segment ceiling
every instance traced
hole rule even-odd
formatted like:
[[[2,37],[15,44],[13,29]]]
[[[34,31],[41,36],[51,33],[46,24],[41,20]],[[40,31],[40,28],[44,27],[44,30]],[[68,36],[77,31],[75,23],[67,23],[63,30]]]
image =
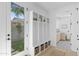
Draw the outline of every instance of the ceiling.
[[[50,12],[57,10],[60,8],[71,5],[78,4],[79,4],[79,3],[75,2],[34,2],[34,4],[38,6],[47,11]]]

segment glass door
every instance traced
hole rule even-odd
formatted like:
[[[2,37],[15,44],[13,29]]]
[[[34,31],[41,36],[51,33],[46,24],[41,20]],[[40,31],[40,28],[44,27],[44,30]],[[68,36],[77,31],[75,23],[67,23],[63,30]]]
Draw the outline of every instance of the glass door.
[[[25,17],[24,12],[24,8],[14,3],[11,3],[11,54],[14,55],[19,53],[23,51],[24,49],[24,17],[25,19],[24,15]]]

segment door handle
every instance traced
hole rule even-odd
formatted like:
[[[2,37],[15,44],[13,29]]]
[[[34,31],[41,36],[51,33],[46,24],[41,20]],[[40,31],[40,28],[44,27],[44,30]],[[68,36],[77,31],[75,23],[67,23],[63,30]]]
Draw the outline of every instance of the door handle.
[[[10,40],[10,38],[6,39],[9,40]]]
[[[9,36],[10,36],[10,34],[6,35]]]

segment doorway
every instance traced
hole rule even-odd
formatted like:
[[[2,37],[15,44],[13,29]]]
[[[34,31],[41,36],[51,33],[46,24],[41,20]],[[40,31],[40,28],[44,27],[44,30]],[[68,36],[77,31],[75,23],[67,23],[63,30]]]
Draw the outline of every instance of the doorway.
[[[56,46],[63,49],[67,49],[70,50],[71,48],[71,37],[70,24],[70,16],[67,14],[66,13],[63,17],[63,15],[59,17],[57,17],[56,24],[56,40],[57,38],[56,42],[57,41],[56,45],[58,45]]]
[[[23,51],[24,51],[24,43],[25,45],[24,40],[25,38],[24,37],[25,33],[24,35],[24,28],[25,24],[24,26],[25,17],[24,12],[24,8],[14,3],[11,3],[11,55],[14,55],[19,53]]]

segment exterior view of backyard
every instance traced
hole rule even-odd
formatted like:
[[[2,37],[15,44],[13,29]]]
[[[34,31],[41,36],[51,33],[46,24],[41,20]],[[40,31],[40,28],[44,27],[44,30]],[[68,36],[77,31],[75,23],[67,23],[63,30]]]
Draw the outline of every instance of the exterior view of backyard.
[[[18,4],[12,3],[11,4],[11,45],[12,51],[11,49],[12,55],[13,55],[18,53],[24,50],[24,8],[20,6],[16,5]]]

